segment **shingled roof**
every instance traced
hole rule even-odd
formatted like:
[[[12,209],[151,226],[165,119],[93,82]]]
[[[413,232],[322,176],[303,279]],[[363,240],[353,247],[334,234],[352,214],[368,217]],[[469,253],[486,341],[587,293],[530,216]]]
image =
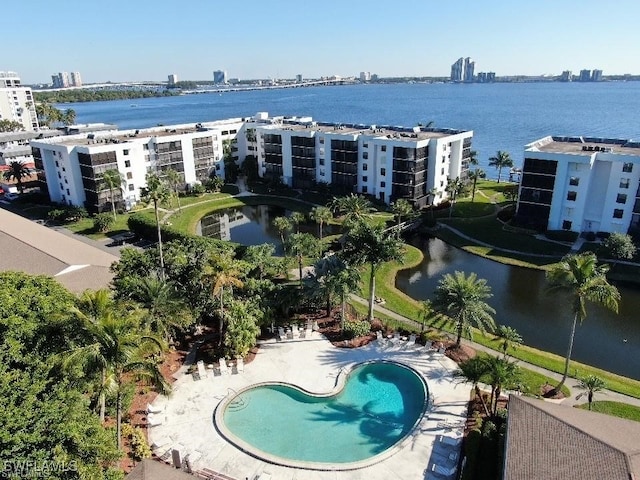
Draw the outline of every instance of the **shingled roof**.
[[[509,413],[507,427],[504,480],[528,480],[532,479],[561,480],[576,478],[583,480],[640,480],[640,423],[606,415],[534,399],[511,395],[509,402]]]
[[[141,462],[126,476],[126,480],[193,480],[197,477],[176,469],[171,466],[161,462],[149,459],[146,459]]]

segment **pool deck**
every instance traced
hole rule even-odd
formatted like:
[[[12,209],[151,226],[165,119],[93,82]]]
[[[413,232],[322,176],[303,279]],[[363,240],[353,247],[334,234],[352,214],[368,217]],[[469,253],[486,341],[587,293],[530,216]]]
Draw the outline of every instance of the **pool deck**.
[[[161,424],[149,428],[149,440],[155,454],[170,462],[172,449],[178,450],[182,458],[187,454],[193,470],[209,469],[240,480],[270,474],[273,479],[336,479],[434,479],[443,477],[431,473],[435,464],[448,470],[458,463],[455,459],[459,447],[453,439],[459,436],[466,417],[466,408],[471,386],[454,381],[452,374],[457,365],[441,353],[421,351],[419,344],[413,347],[402,341],[376,341],[357,349],[337,348],[315,331],[311,338],[278,342],[274,340],[262,342],[255,360],[245,366],[244,372],[222,375],[207,369],[207,378],[196,380],[182,368],[170,397],[158,397],[153,406],[163,408],[162,412],[153,415],[155,421]],[[294,384],[304,389],[319,393],[334,390],[337,376],[344,367],[375,359],[391,360],[411,366],[421,374],[427,382],[431,399],[429,408],[414,430],[397,446],[394,454],[378,463],[360,469],[347,471],[317,471],[275,465],[251,456],[228,442],[216,430],[213,420],[215,408],[227,394],[253,384],[268,381],[280,381]],[[321,448],[322,439],[309,439]]]

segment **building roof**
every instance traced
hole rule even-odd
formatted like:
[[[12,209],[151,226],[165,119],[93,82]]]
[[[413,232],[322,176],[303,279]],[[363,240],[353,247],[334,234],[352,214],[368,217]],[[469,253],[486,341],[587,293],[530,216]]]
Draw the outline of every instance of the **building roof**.
[[[627,480],[640,479],[640,423],[606,415],[534,399],[511,395],[509,402],[509,413],[507,429],[504,480],[528,480],[536,478],[548,480],[565,480],[569,478],[579,478],[583,480]]]
[[[557,153],[563,153],[587,155],[591,155],[597,152],[620,154],[640,156],[640,143],[632,140],[620,139],[612,139],[596,137],[569,137],[549,136],[531,143],[525,146],[525,151],[535,151]]]
[[[125,478],[128,480],[194,480],[195,477],[162,462],[149,459],[143,459]]]
[[[64,286],[75,293],[79,293],[87,289],[107,288],[113,277],[109,265],[118,260],[116,256],[49,228],[45,227],[6,210],[0,208],[0,251],[8,253],[0,256],[0,271],[21,271],[31,274],[42,274],[52,276]]]

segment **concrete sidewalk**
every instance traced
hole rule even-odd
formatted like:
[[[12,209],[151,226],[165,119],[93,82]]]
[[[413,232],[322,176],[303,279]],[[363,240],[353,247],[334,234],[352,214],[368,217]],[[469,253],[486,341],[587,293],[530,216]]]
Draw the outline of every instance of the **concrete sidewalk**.
[[[595,400],[604,400],[624,403],[640,407],[640,399],[608,390],[602,390],[594,395]],[[579,400],[575,397],[584,391],[577,388],[579,381],[575,378],[569,377],[565,383],[570,392],[569,396],[560,402],[565,405],[575,405],[588,402],[585,394]],[[373,305],[375,310],[400,322],[413,327],[421,327],[421,323],[403,316],[384,307],[377,305]],[[517,360],[518,364],[523,367],[541,374],[558,381],[562,378],[562,375],[521,360]],[[475,349],[481,351],[494,355],[499,355],[500,353],[485,346],[467,339],[463,339],[462,343]],[[368,305],[368,301],[356,295],[351,295],[352,300],[362,305]]]

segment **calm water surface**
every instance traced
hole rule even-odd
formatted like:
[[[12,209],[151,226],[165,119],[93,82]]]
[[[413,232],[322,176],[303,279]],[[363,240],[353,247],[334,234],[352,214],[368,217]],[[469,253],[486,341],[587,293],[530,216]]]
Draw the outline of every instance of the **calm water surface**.
[[[569,304],[564,296],[547,294],[544,272],[500,264],[453,247],[438,239],[415,238],[411,243],[423,251],[425,258],[420,266],[399,272],[395,283],[398,288],[416,299],[431,299],[442,275],[457,271],[476,272],[479,278],[487,279],[494,295],[488,303],[496,310],[497,323],[512,326],[521,334],[526,344],[562,355],[566,353],[572,317]],[[577,328],[572,358],[576,360],[633,378],[640,379],[640,296],[637,290],[617,284],[622,297],[618,316],[602,308],[589,305],[587,317],[583,324]]]

